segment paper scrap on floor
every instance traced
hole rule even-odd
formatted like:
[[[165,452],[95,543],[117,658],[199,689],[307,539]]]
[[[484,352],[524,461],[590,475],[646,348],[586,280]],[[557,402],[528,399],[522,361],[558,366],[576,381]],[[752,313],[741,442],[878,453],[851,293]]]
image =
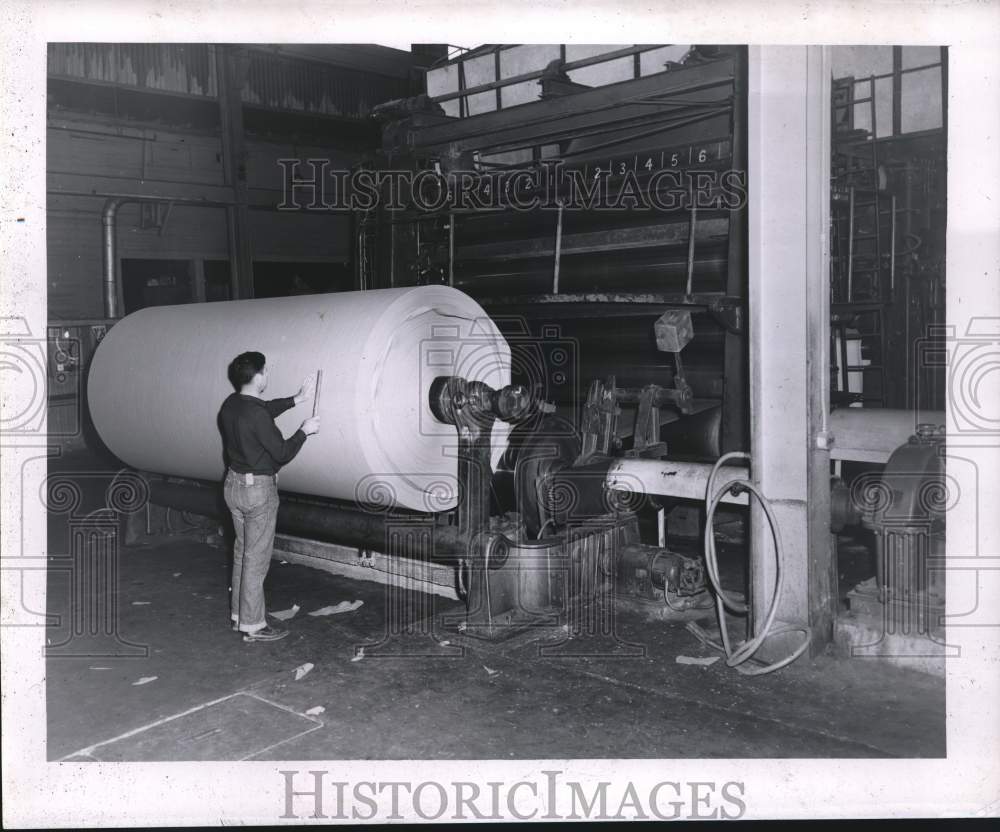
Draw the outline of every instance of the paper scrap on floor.
[[[313,616],[324,616],[349,612],[354,611],[363,605],[363,600],[356,600],[351,602],[345,601],[341,602],[336,605],[323,607],[319,609],[309,612],[308,615]]]
[[[131,684],[134,686],[140,686],[154,681],[158,679],[158,676],[150,676],[148,677],[142,677],[136,681]]]
[[[305,676],[313,669],[314,665],[313,663],[307,662],[294,669],[295,679],[297,681],[301,679]]]
[[[268,613],[271,617],[282,621],[287,621],[294,617],[300,609],[300,605],[294,604],[290,608],[280,611]]]
[[[675,660],[677,664],[687,665],[710,666],[719,660],[720,656],[702,657],[704,658],[682,655],[678,655]]]
[[[325,706],[315,706],[305,711],[305,714],[314,716],[319,715],[325,712]]]

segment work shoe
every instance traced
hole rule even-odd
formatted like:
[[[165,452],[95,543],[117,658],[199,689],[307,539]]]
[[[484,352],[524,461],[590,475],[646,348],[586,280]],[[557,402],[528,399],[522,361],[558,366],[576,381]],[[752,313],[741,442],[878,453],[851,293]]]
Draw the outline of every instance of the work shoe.
[[[243,642],[268,641],[275,641],[284,638],[289,634],[289,630],[279,630],[269,626],[265,627],[252,633],[244,633],[243,638]]]

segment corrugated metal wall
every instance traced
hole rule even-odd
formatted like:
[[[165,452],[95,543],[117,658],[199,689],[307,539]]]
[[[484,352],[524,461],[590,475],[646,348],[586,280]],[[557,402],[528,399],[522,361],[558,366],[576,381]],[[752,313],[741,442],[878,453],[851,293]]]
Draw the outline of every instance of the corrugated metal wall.
[[[408,96],[413,92],[410,79],[372,73],[251,48],[247,50],[248,62],[247,77],[240,96],[245,104],[266,108],[354,118],[366,118],[374,106],[385,101]],[[107,44],[55,43],[48,46],[48,72],[50,76],[164,92],[210,97],[217,96],[217,80],[213,47],[208,44]]]
[[[244,103],[265,107],[347,117],[363,118],[368,116],[374,106],[385,101],[405,97],[411,94],[409,80],[384,76],[251,50],[246,82],[241,93]]]
[[[218,94],[215,67],[208,44],[152,44],[54,43],[48,45],[48,75],[130,86],[162,91],[214,97]]]

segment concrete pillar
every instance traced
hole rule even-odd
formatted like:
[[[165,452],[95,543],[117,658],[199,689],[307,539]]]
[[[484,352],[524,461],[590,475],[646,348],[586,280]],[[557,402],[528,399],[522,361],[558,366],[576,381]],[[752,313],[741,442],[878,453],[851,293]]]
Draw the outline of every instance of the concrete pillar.
[[[749,51],[748,106],[749,304],[751,446],[753,479],[771,502],[780,525],[784,548],[783,593],[777,621],[810,626],[814,652],[831,639],[836,600],[835,552],[829,530],[829,452],[827,448],[829,405],[829,340],[828,238],[830,142],[830,77],[828,52],[824,47],[751,47]],[[774,547],[766,517],[755,501],[751,511],[751,626],[754,632],[764,616],[775,587]],[[766,661],[784,656],[802,637],[791,635],[770,640],[757,655]]]

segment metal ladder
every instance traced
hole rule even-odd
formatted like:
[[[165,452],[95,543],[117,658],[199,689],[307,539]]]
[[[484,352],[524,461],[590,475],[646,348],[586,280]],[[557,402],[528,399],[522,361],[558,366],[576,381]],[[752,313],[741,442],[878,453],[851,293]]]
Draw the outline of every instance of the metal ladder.
[[[883,207],[884,198],[880,193],[875,96],[875,75],[861,81],[849,80],[850,94],[842,101],[833,98],[834,152],[847,157],[847,164],[835,180],[831,189],[833,204],[831,212],[831,337],[838,348],[835,353],[838,376],[832,395],[842,404],[859,403],[870,406],[885,406],[886,384],[885,370],[886,340],[884,308],[893,289],[896,209],[894,196],[889,209]],[[838,110],[847,109],[850,115],[858,104],[868,104],[871,129],[867,152],[853,153],[845,142],[837,149]],[[847,345],[851,340],[861,342],[862,355],[868,354],[867,363],[848,364]],[[862,394],[851,394],[848,389],[851,373],[865,373]],[[891,225],[888,254],[883,241],[882,216],[888,212]],[[853,98],[855,84],[868,83],[868,97]],[[863,388],[872,388],[873,374],[877,379],[877,393]],[[838,188],[837,178],[843,178],[846,182]]]

